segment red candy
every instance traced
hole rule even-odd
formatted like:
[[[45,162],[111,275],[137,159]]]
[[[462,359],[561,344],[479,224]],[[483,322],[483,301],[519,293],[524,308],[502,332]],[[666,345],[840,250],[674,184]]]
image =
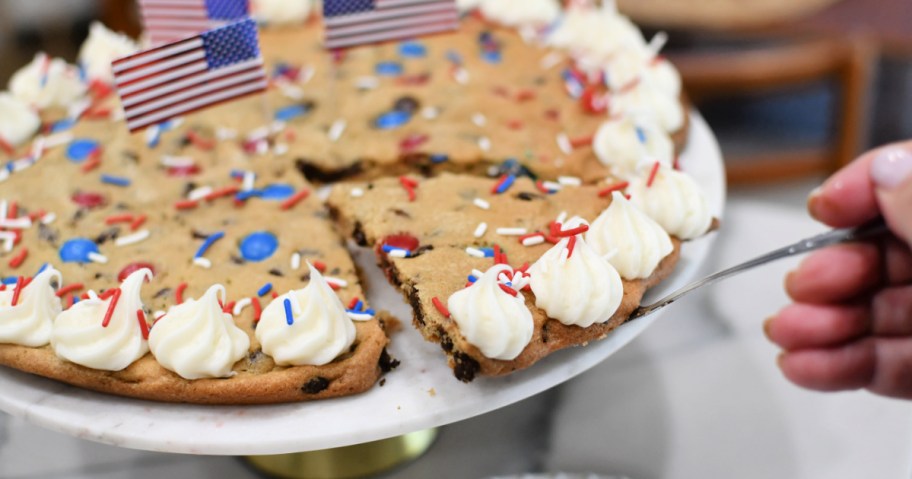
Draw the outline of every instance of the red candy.
[[[129,275],[138,270],[146,268],[153,272],[153,276],[155,273],[155,267],[151,263],[145,262],[135,262],[127,265],[118,273],[118,281],[123,282]]]
[[[107,200],[101,193],[77,192],[72,195],[71,200],[78,205],[87,208],[101,207],[107,204]]]
[[[580,98],[580,102],[584,111],[589,114],[603,114],[608,110],[609,104],[609,98],[606,92],[602,91],[593,87],[587,87]]]
[[[405,233],[398,233],[400,234],[395,234],[385,237],[381,243],[381,245],[387,245],[394,248],[402,249],[414,252],[420,247],[420,240],[411,234]]]

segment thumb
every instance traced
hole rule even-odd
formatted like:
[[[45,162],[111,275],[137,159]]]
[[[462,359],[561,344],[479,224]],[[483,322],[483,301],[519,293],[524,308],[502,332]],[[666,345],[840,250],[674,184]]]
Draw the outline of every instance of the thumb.
[[[912,247],[912,149],[897,147],[883,149],[870,164],[870,176],[875,188],[875,194],[882,213],[888,225],[895,235]]]

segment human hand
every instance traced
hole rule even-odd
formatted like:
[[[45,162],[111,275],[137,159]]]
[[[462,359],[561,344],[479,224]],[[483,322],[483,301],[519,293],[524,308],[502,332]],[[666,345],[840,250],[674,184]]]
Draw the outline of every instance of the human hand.
[[[809,197],[808,208],[813,217],[830,226],[840,228],[857,226],[882,215],[893,234],[881,241],[833,246],[811,254],[786,277],[785,288],[793,302],[763,324],[767,336],[784,350],[778,361],[783,374],[795,384],[815,390],[832,391],[864,388],[885,396],[912,399],[912,141],[883,147],[865,154],[833,175]]]

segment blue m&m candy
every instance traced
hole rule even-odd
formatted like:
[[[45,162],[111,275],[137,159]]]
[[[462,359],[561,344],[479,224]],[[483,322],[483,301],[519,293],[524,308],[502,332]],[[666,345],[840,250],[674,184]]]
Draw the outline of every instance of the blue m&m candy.
[[[74,238],[65,242],[61,247],[59,251],[59,256],[63,262],[68,262],[85,263],[90,262],[89,253],[99,253],[99,249],[94,241],[84,238]]]
[[[88,158],[91,154],[99,148],[99,144],[97,141],[89,139],[75,139],[68,145],[66,153],[69,159],[74,162],[81,162]]]
[[[411,117],[411,112],[395,110],[380,115],[375,121],[375,127],[382,129],[392,129],[403,125],[409,121]]]
[[[398,76],[402,74],[404,70],[401,64],[394,62],[381,62],[375,65],[375,70],[376,74],[383,76]]]
[[[419,58],[427,56],[427,51],[426,47],[422,44],[418,42],[411,41],[409,42],[404,42],[399,45],[399,53],[402,57],[409,58]]]
[[[284,200],[294,195],[296,189],[292,186],[287,184],[270,184],[260,190],[259,196],[261,199],[274,200]]]
[[[278,248],[278,239],[274,234],[264,231],[260,231],[249,234],[241,241],[240,250],[243,259],[250,261],[258,262],[266,259],[272,256]]]

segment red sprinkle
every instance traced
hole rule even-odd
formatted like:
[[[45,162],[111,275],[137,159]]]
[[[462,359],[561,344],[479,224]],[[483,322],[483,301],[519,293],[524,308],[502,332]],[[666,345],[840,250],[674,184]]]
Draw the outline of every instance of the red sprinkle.
[[[609,100],[605,92],[593,87],[588,87],[583,92],[580,98],[580,102],[584,111],[589,114],[603,114],[608,110],[609,104]]]
[[[586,146],[592,146],[594,139],[594,135],[587,135],[589,136],[584,136],[570,139],[570,145],[574,148],[578,148]]]
[[[279,207],[283,210],[287,210],[293,207],[301,201],[305,199],[309,196],[310,192],[308,189],[302,189],[284,201]]]
[[[560,232],[562,227],[560,223],[556,221],[552,221],[549,225],[549,232],[551,236],[555,236]]]
[[[610,195],[615,191],[619,191],[624,189],[629,186],[629,182],[623,181],[607,187],[599,191],[598,194],[599,197],[606,197]]]
[[[28,214],[29,219],[34,222],[35,221],[37,221],[45,216],[47,212],[44,210],[38,210]]]
[[[352,298],[347,307],[348,310],[354,309],[359,299],[357,296]]]
[[[681,156],[677,155],[674,157],[673,164],[673,169],[679,171],[681,170],[680,165],[680,157]]]
[[[646,186],[650,188],[654,181],[660,166],[660,162],[656,161],[653,166],[650,172],[650,174],[648,178]]]
[[[436,296],[432,298],[432,302],[436,309],[446,318],[450,318],[451,314],[445,305],[444,305]]]
[[[560,111],[557,109],[549,109],[545,111],[545,117],[550,120],[554,120],[555,121],[559,119],[560,115]]]
[[[187,166],[176,166],[168,167],[167,172],[168,176],[177,177],[183,177],[195,175],[201,173],[201,168],[197,165],[189,165]]]
[[[274,300],[275,299],[279,296],[278,295],[277,291],[272,291],[271,296]]]
[[[76,291],[83,289],[84,285],[81,283],[73,283],[66,286],[59,288],[57,292],[55,293],[57,297],[62,297],[67,294]]]
[[[400,85],[412,86],[423,85],[427,83],[430,79],[430,73],[420,73],[422,74],[406,75],[397,78],[397,83]]]
[[[128,276],[136,271],[140,270],[145,268],[150,270],[154,276],[155,270],[154,266],[150,263],[146,262],[134,262],[126,265],[118,274],[118,281],[123,282]]]
[[[415,188],[419,185],[416,181],[409,178],[405,176],[400,176],[399,179],[401,185],[406,191],[408,195],[408,200],[411,202],[415,201],[416,197]]]
[[[526,275],[526,272],[530,265],[528,262],[524,262],[522,266],[514,270],[517,271],[518,271]]]
[[[17,303],[22,290],[25,286],[24,279],[21,275],[17,279],[15,287],[13,291],[13,295],[11,301],[11,306],[16,306]]]
[[[89,208],[101,207],[107,204],[106,198],[101,194],[97,193],[77,192],[72,195],[71,200],[78,205],[82,207]]]
[[[149,329],[143,309],[138,309],[136,313],[142,334],[143,339],[148,339],[149,335]]]
[[[26,258],[28,254],[28,248],[23,247],[18,254],[11,258],[8,264],[10,268],[18,268],[23,263]]]
[[[132,222],[135,217],[131,214],[123,214],[111,216],[105,219],[105,224],[110,225],[123,222]]]
[[[95,148],[89,156],[86,162],[82,165],[81,170],[84,174],[98,167],[101,163],[101,148]]]
[[[567,230],[562,230],[557,232],[554,236],[562,238],[564,237],[575,236],[579,234],[584,233],[590,229],[588,225],[584,224],[574,228]]]
[[[111,296],[111,301],[105,314],[102,324],[103,327],[107,327],[109,324],[116,306],[121,294],[121,290],[119,288],[115,288],[109,291],[113,292],[109,295]]]
[[[520,103],[532,100],[536,98],[536,93],[532,90],[523,90],[518,92],[515,97],[515,101],[520,102]]]
[[[506,123],[506,126],[510,129],[515,130],[519,130],[523,128],[524,124],[521,120],[511,120]]]
[[[203,138],[198,134],[192,130],[187,133],[187,138],[190,142],[190,143],[199,148],[206,151],[211,150],[215,147],[215,140],[208,140]]]
[[[516,296],[518,295],[518,292],[514,289],[502,283],[498,283],[498,286],[505,292],[515,297]]]
[[[176,304],[180,304],[184,302],[183,294],[188,285],[186,282],[183,282],[178,285],[175,291],[175,300]]]
[[[425,134],[410,134],[400,141],[399,145],[400,151],[407,153],[412,152],[420,146],[425,143],[429,140],[429,136]]]
[[[134,219],[131,223],[130,225],[130,229],[134,231],[138,229],[147,219],[147,215],[140,215]]]
[[[576,236],[571,236],[569,240],[567,245],[568,255],[568,259],[572,256],[576,242]]]
[[[192,209],[196,208],[198,206],[199,202],[195,200],[182,200],[174,203],[174,207],[179,210],[183,210]]]
[[[237,185],[230,185],[213,191],[205,196],[204,199],[208,201],[222,197],[236,194],[241,188]]]
[[[14,201],[13,201],[9,203],[8,212],[8,218],[13,219],[18,218],[19,214],[18,213],[18,203]]]
[[[231,301],[224,305],[223,310],[224,313],[228,313],[230,314],[234,307],[236,303],[236,301]]]
[[[320,273],[324,273],[325,272],[327,267],[326,264],[321,261],[317,260],[313,260],[311,263]]]
[[[9,142],[0,134],[0,147],[7,155],[11,157],[15,155],[15,150]]]
[[[544,184],[543,180],[537,180],[535,183],[536,188],[541,192],[546,194],[550,194],[552,192],[544,186]]]
[[[491,194],[497,194],[497,192],[500,188],[507,180],[510,176],[507,174],[503,174],[499,179],[493,186],[491,189]]]
[[[251,303],[253,308],[254,314],[254,321],[257,322],[259,321],[262,313],[262,308],[260,303],[257,297],[251,297]]]

